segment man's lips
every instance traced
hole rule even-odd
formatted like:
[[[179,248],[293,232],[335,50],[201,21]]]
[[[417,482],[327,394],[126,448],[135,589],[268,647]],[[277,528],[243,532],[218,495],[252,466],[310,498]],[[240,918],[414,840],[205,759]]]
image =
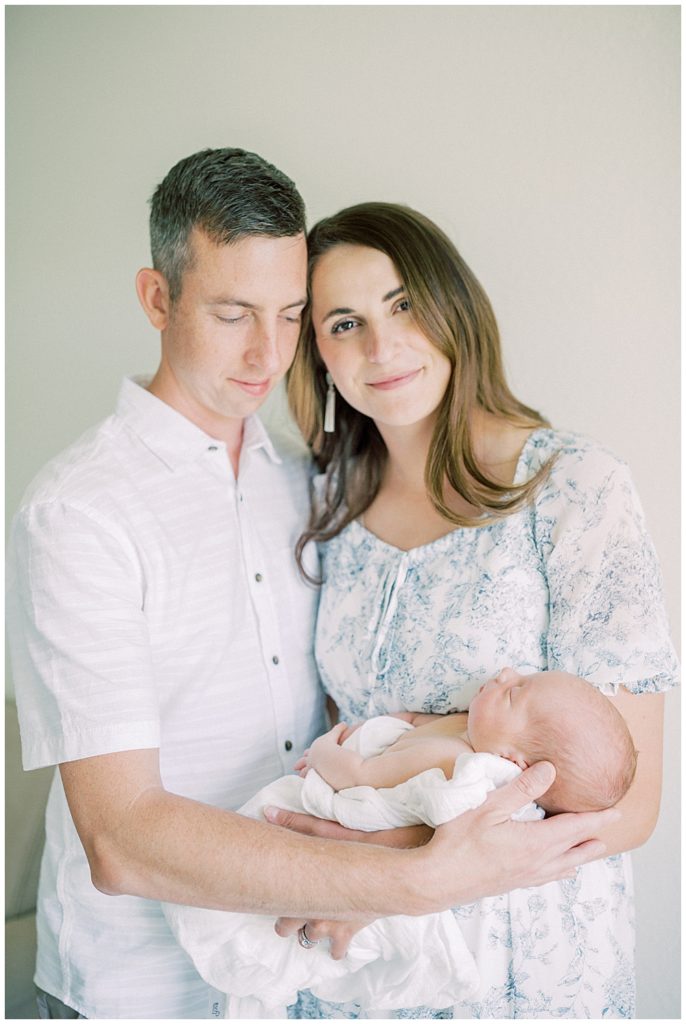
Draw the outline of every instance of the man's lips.
[[[232,382],[238,386],[247,393],[254,396],[260,396],[266,393],[270,385],[270,378],[260,381],[246,381],[234,378],[230,378]]]
[[[378,381],[371,381],[367,382],[368,386],[380,390],[390,390],[401,387],[415,379],[422,371],[422,368],[417,369],[390,376]]]

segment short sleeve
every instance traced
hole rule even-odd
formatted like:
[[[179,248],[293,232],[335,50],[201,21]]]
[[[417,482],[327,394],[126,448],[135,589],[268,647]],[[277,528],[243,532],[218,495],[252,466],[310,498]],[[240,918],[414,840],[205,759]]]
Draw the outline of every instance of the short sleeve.
[[[23,762],[25,770],[104,753],[159,746],[159,719],[148,634],[143,607],[143,582],[132,545],[110,525],[97,520],[90,513],[57,502],[25,507],[14,520],[8,556],[7,595],[8,629],[22,741]]]
[[[601,447],[589,447],[560,452],[537,502],[535,515],[537,542],[546,574],[550,597],[547,655],[549,669],[565,670],[588,680],[609,696],[621,685],[633,693],[662,691],[677,684],[678,664],[670,638],[658,560],[646,527],[640,502],[626,465]]]

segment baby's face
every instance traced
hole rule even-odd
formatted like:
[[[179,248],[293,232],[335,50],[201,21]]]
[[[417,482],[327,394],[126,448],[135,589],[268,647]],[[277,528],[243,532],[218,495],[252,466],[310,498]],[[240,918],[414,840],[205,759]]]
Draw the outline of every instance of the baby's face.
[[[534,703],[540,710],[540,704],[549,688],[549,681],[543,673],[523,676],[510,667],[501,671],[498,676],[485,683],[470,704],[467,731],[469,740],[475,751],[496,753],[513,761],[524,769],[529,763],[525,751],[521,748],[520,738],[526,735]]]

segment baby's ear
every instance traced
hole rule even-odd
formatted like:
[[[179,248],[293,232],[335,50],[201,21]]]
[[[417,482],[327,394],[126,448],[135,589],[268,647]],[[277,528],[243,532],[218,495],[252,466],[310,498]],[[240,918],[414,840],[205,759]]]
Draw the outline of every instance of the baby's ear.
[[[501,755],[518,766],[523,771],[527,769],[533,762],[528,760],[522,755],[513,751],[512,753]]]

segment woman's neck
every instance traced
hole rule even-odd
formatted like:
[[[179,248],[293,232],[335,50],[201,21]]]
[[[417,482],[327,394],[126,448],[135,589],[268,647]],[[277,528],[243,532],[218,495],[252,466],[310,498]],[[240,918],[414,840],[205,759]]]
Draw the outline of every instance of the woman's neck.
[[[425,470],[435,427],[435,417],[418,424],[394,428],[383,424],[376,424],[388,451],[388,460],[384,484],[400,487],[409,492],[425,492]],[[499,417],[478,408],[473,411],[470,422],[472,447],[476,461],[487,474],[504,483],[511,483],[521,449],[530,430],[516,427]]]
[[[425,477],[425,469],[430,449],[435,423],[424,422],[405,427],[392,427],[376,424],[387,449],[388,456],[384,478],[384,485],[402,489],[410,493],[422,493],[426,492]]]

